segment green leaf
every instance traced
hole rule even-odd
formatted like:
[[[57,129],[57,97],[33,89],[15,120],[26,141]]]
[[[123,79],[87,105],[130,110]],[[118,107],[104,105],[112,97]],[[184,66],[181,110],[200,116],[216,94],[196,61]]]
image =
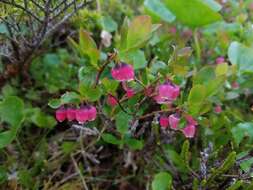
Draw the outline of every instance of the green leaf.
[[[190,144],[188,140],[185,140],[182,146],[181,153],[180,155],[186,166],[190,165],[189,164],[189,158],[190,160],[189,156],[189,152]]]
[[[0,184],[4,183],[8,178],[6,169],[2,166],[0,166]]]
[[[121,140],[116,138],[116,137],[111,134],[107,133],[103,133],[105,134],[102,134],[102,138],[105,142],[116,145],[120,145],[121,144]]]
[[[219,177],[222,174],[228,171],[234,164],[236,160],[236,152],[231,152],[227,157],[221,166],[213,171],[213,172],[209,177],[207,180],[206,185],[211,184],[215,178]]]
[[[128,130],[129,126],[129,123],[132,118],[131,116],[126,113],[122,111],[120,112],[116,115],[116,123],[117,131],[121,133],[122,134],[126,134]]]
[[[251,122],[247,122],[245,123],[240,123],[233,127],[231,131],[237,145],[239,145],[241,141],[242,141],[245,136],[248,136],[252,142],[253,138],[253,123]]]
[[[94,102],[100,99],[100,98],[102,94],[101,88],[99,87],[94,88],[93,86],[86,85],[82,83],[81,83],[79,87],[79,91],[82,96],[89,101]]]
[[[64,142],[61,146],[63,153],[67,155],[71,153],[73,150],[74,152],[74,150],[77,145],[75,142]]]
[[[203,104],[206,97],[206,87],[202,85],[195,85],[191,90],[189,95],[188,98],[188,106],[190,114],[194,115],[198,114]]]
[[[248,73],[253,73],[253,48],[250,48],[238,42],[232,42],[229,47],[228,52],[228,56],[231,63],[237,65],[240,73],[245,73],[250,72]]]
[[[124,50],[127,48],[127,42],[128,26],[128,20],[126,16],[121,27],[120,34],[120,42],[119,49]]]
[[[43,57],[43,61],[46,65],[50,66],[53,65],[59,65],[60,64],[60,60],[58,56],[58,55],[51,53],[47,54]]]
[[[215,79],[215,73],[214,68],[209,66],[204,66],[206,67],[201,68],[193,78],[193,85],[200,84],[207,84],[214,79]]]
[[[102,81],[103,86],[105,89],[107,93],[109,93],[114,94],[114,93],[117,89],[119,85],[119,82],[115,80],[109,80],[108,78],[104,78]]]
[[[170,190],[172,185],[172,178],[170,174],[166,172],[161,172],[157,174],[156,174],[153,181],[152,182],[152,190]]]
[[[135,70],[140,69],[141,69],[145,68],[147,64],[147,60],[146,60],[144,52],[141,50],[136,50],[132,51],[126,52],[122,54],[120,54],[121,61],[122,60],[128,63],[133,65]]]
[[[220,89],[223,85],[225,81],[225,78],[221,76],[219,77],[218,77],[210,81],[209,82],[209,83],[205,85],[206,87],[206,96],[212,96],[219,92]]]
[[[107,16],[103,16],[101,19],[101,22],[103,29],[109,32],[113,32],[117,30],[118,25],[117,24],[112,18],[111,16],[105,15]]]
[[[57,123],[53,116],[47,115],[44,113],[38,108],[34,108],[31,110],[32,114],[30,118],[33,123],[37,126],[43,128],[53,128]]]
[[[240,188],[243,184],[243,181],[241,180],[239,180],[235,182],[228,188],[225,190],[236,190]]]
[[[88,32],[82,29],[80,29],[79,32],[79,44],[76,43],[73,39],[69,38],[68,39],[70,43],[74,50],[78,51],[82,56],[88,56],[90,60],[90,64],[95,68],[98,69],[98,61],[100,57],[100,52],[97,48],[95,41],[93,40]]]
[[[218,13],[214,11],[205,3],[200,0],[186,0],[188,1],[182,0],[164,0],[165,4],[168,8],[176,17],[178,21],[182,22],[182,23],[191,27],[198,27],[202,26],[221,20],[222,18],[219,13]]]
[[[5,35],[9,36],[9,33],[7,28],[5,24],[4,23],[0,23],[0,34],[7,34]]]
[[[88,32],[82,29],[80,29],[79,32],[79,42],[80,48],[84,50],[97,49],[96,43],[95,42],[91,37]]]
[[[168,156],[168,157],[176,167],[181,173],[188,173],[187,167],[181,157],[174,149],[174,148],[168,145],[165,145],[164,148],[165,148],[166,156]]]
[[[78,73],[78,77],[81,83],[85,84],[86,85],[91,85],[93,84],[95,79],[96,79],[96,71],[95,69],[90,67],[83,66],[79,69]]]
[[[5,131],[0,133],[0,149],[5,147],[9,144],[15,139],[17,131],[17,128],[12,128],[11,130]]]
[[[35,182],[32,177],[32,175],[30,171],[28,170],[22,169],[24,170],[19,171],[18,174],[18,179],[19,183],[23,185],[25,187],[27,188],[25,189],[32,189],[33,185]]]
[[[124,138],[124,143],[128,145],[130,149],[135,150],[141,150],[143,147],[143,141],[141,140],[139,140],[131,138],[126,138],[125,140]]]
[[[253,158],[249,158],[249,159],[244,160],[241,162],[240,163],[240,167],[243,171],[247,173],[251,171],[250,170],[253,164]]]
[[[169,23],[173,22],[175,20],[175,16],[170,12],[160,0],[145,0],[144,5],[147,10],[152,13],[151,16],[154,14],[157,18],[158,17],[163,20]]]
[[[229,68],[227,63],[221,63],[223,64],[218,64],[215,71],[217,77],[218,76],[222,76],[227,74],[228,72],[228,70]]]
[[[48,104],[51,108],[56,109],[60,107],[61,105],[61,100],[59,99],[51,99]]]
[[[19,126],[24,118],[24,105],[23,100],[15,96],[9,96],[2,102],[0,104],[0,118],[4,121],[8,123],[13,126]]]
[[[203,0],[203,2],[209,6],[212,10],[217,12],[221,10],[222,8],[222,7],[219,3],[214,0]]]
[[[143,43],[149,39],[152,30],[152,26],[151,19],[149,16],[143,15],[142,16],[138,16],[134,18],[134,19],[131,23],[128,29],[127,36],[127,49],[131,49],[137,47],[138,47],[143,44]]]
[[[75,92],[68,92],[64,93],[61,97],[61,104],[67,104],[71,103],[75,104],[76,103],[80,103],[80,95]]]

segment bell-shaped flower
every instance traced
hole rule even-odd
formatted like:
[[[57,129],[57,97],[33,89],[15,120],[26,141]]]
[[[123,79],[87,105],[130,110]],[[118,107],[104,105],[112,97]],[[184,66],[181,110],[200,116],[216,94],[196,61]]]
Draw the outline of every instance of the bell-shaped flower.
[[[76,109],[74,108],[67,108],[66,112],[68,121],[72,121],[76,119]]]
[[[157,103],[162,104],[174,101],[179,96],[180,92],[180,87],[169,82],[166,82],[166,83],[159,85],[157,89],[157,95],[153,98],[155,99]]]
[[[185,128],[182,129],[182,131],[186,138],[193,138],[195,135],[196,130],[196,126],[191,124],[187,124]]]
[[[67,118],[67,112],[66,110],[63,106],[61,107],[57,110],[56,109],[55,116],[57,120],[57,121],[62,122]]]
[[[165,116],[161,116],[159,120],[160,125],[161,127],[166,128],[169,126],[169,118]]]
[[[112,77],[116,80],[124,82],[122,81],[129,81],[134,80],[134,75],[135,77],[134,70],[133,66],[122,62],[118,64],[113,68],[112,67],[111,73]]]
[[[176,114],[171,114],[169,117],[169,124],[171,129],[177,130],[178,128],[179,123],[180,119]]]

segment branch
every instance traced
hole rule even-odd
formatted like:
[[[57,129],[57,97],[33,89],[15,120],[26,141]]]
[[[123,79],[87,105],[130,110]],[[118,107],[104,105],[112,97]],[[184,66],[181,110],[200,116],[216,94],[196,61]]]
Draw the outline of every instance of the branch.
[[[18,4],[14,3],[14,1],[10,2],[6,0],[0,0],[0,2],[10,5],[22,10],[32,17],[39,22],[42,23],[42,21],[35,15],[29,10],[22,6]]]
[[[47,31],[45,35],[43,40],[42,40],[40,44],[41,44],[53,33],[62,25],[71,17],[79,10],[83,8],[89,4],[93,2],[93,0],[89,0],[91,1],[86,1],[77,6],[76,10],[70,13],[65,16],[64,17],[63,19],[56,24],[50,29]]]

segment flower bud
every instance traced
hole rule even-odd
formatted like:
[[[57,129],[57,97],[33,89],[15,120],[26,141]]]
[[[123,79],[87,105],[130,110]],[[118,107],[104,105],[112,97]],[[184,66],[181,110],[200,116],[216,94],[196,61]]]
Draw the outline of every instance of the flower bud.
[[[180,119],[177,115],[176,117],[176,114],[173,114],[169,116],[169,124],[171,128],[172,129],[177,130],[178,128],[178,126]]]
[[[225,62],[224,56],[223,58],[222,56],[217,58],[216,59],[216,64],[221,64]]]
[[[169,118],[165,116],[161,116],[159,122],[161,127],[166,128],[169,126]]]
[[[116,97],[113,96],[109,94],[107,98],[107,104],[113,107],[117,105],[118,103]]]

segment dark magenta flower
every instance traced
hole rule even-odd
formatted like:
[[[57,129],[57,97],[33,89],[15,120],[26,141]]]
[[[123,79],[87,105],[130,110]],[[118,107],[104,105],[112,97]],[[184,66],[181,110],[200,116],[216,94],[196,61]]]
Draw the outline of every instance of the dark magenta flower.
[[[134,75],[135,77],[134,70],[133,66],[122,62],[118,64],[113,68],[112,67],[111,73],[112,77],[116,80],[124,82],[122,81],[129,81],[134,80]]]
[[[182,131],[186,138],[193,138],[195,135],[196,130],[196,126],[191,124],[187,124],[185,128],[182,129]]]
[[[161,104],[171,102],[175,100],[179,96],[180,92],[180,87],[169,82],[167,82],[163,84],[158,86],[157,91],[158,94],[153,98],[155,99],[157,103]]]
[[[161,127],[166,128],[169,126],[169,118],[165,116],[161,116],[159,122]]]
[[[67,111],[67,119],[70,121],[72,121],[76,119],[76,109],[72,108],[67,108],[66,113]]]
[[[177,130],[178,128],[178,126],[180,119],[176,114],[173,114],[169,116],[169,124],[171,128],[172,129]]]
[[[57,121],[62,122],[67,118],[67,112],[66,110],[63,106],[61,107],[57,110],[56,109],[55,116],[57,120]]]

